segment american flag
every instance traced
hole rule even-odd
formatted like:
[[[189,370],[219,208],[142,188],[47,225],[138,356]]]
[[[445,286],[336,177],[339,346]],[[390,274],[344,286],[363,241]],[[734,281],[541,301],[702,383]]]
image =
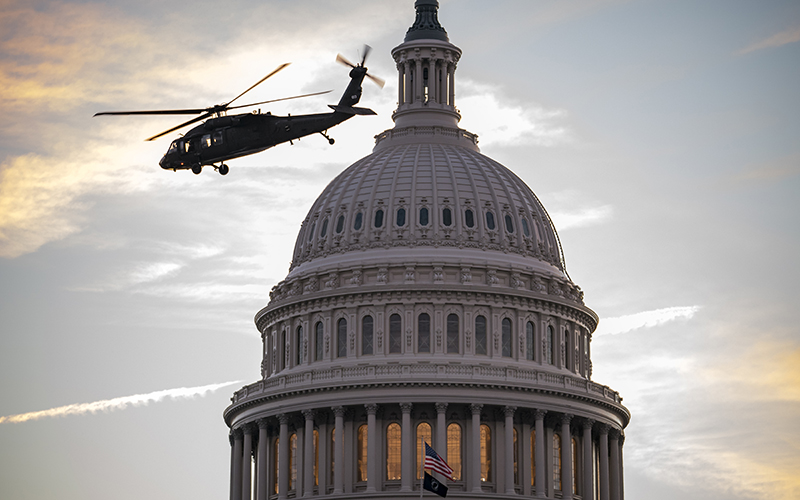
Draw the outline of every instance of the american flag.
[[[431,469],[449,478],[452,478],[453,470],[425,441],[425,452],[424,469]]]

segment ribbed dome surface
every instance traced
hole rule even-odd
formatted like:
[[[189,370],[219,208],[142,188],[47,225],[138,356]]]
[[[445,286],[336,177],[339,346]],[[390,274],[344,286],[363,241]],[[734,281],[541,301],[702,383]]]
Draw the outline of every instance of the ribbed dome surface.
[[[380,149],[347,168],[328,185],[311,207],[297,238],[290,276],[322,267],[349,254],[347,260],[371,261],[391,258],[392,250],[400,250],[408,260],[460,259],[465,263],[478,260],[512,263],[563,276],[564,266],[556,232],[543,206],[526,184],[507,168],[478,152],[464,147],[444,144],[403,144]]]

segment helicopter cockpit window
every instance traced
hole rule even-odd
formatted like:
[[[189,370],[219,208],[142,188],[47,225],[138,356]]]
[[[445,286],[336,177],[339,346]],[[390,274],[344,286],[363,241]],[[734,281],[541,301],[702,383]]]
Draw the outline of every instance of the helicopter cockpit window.
[[[178,151],[178,145],[177,141],[173,141],[170,146],[166,154],[175,153]]]
[[[218,131],[214,133],[212,137],[212,145],[221,145],[223,142],[223,133],[222,131]]]
[[[212,139],[210,134],[205,134],[202,138],[200,142],[201,148],[207,148],[211,146],[212,144]]]
[[[195,150],[194,144],[189,140],[185,140],[187,141],[183,141],[184,149],[186,153],[194,152]]]

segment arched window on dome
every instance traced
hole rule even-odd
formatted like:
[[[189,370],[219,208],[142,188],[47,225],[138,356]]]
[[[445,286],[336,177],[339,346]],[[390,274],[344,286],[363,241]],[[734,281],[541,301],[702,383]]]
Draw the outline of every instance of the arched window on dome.
[[[513,222],[512,218],[510,214],[506,214],[504,217],[506,231],[509,233],[514,233],[514,229]]]
[[[402,327],[401,316],[398,314],[392,314],[389,319],[389,353],[400,353],[402,350]]]
[[[328,222],[328,218],[324,218],[323,222],[321,227],[320,238],[325,238],[327,234]]]
[[[480,450],[481,482],[492,482],[492,463],[491,430],[487,424],[480,424]]]
[[[373,338],[374,322],[373,317],[368,315],[362,318],[362,355],[369,355],[373,354]]]
[[[430,340],[431,336],[430,327],[430,315],[427,313],[421,313],[418,317],[418,352],[430,353]]]
[[[529,237],[531,236],[528,222],[526,218],[522,218],[522,227],[524,236]]]
[[[336,225],[336,232],[337,234],[341,234],[344,228],[345,217],[343,214],[338,217]]]
[[[324,336],[323,323],[320,321],[315,324],[315,360],[320,362],[323,358]]]
[[[551,365],[554,364],[555,354],[555,333],[554,329],[552,325],[548,325],[547,330],[545,352],[546,358],[546,362]]]
[[[368,467],[368,427],[366,424],[359,426],[357,433],[357,481],[362,482],[367,481]]]
[[[290,473],[289,480],[289,490],[295,490],[297,486],[297,435],[296,433],[292,433],[289,439],[289,469]]]
[[[386,433],[386,440],[387,460],[386,462],[387,480],[394,481],[401,479],[401,426],[394,421],[388,425]]]
[[[382,209],[378,209],[375,213],[374,222],[374,227],[376,228],[380,228],[383,226],[384,212]]]
[[[453,479],[457,481],[462,479],[462,431],[460,425],[456,423],[450,423],[447,428],[447,462],[453,470]]]
[[[405,208],[398,208],[396,214],[396,223],[397,227],[404,227],[406,223],[406,212]]]
[[[512,357],[512,347],[513,343],[512,336],[512,321],[508,318],[504,318],[501,323],[502,349],[502,357]]]
[[[495,230],[496,228],[495,218],[493,212],[491,211],[487,211],[486,214],[486,220],[487,228],[490,230]]]
[[[460,349],[459,334],[459,319],[458,315],[452,313],[447,316],[447,324],[446,353],[458,354]]]
[[[358,212],[355,217],[353,229],[356,231],[360,230],[363,224],[363,214],[362,212]]]
[[[562,490],[561,477],[562,479],[562,461],[561,438],[559,434],[555,433],[553,435],[553,479],[554,489],[558,490]]]
[[[422,226],[427,226],[429,223],[429,212],[428,208],[424,207],[422,207],[419,211],[419,225]]]
[[[452,212],[450,208],[444,208],[442,212],[442,222],[444,226],[448,227],[452,225]]]
[[[487,326],[486,317],[480,315],[475,318],[475,353],[479,355],[487,355]]]
[[[298,326],[296,330],[295,346],[296,352],[296,365],[301,365],[303,362],[303,330],[302,326]]]
[[[425,454],[424,443],[432,444],[432,428],[428,423],[424,422],[418,424],[416,430],[416,478],[420,480],[422,476],[421,471],[421,467]]]
[[[337,357],[347,357],[347,322],[345,318],[340,318],[337,323]]]
[[[465,216],[465,223],[467,227],[472,228],[474,227],[475,223],[474,217],[474,213],[472,209],[466,209],[464,214]]]
[[[314,235],[316,224],[316,222],[313,222],[310,229],[308,239],[309,242],[313,241],[312,240]]]
[[[530,361],[534,361],[535,345],[534,324],[529,320],[526,324],[526,359]]]

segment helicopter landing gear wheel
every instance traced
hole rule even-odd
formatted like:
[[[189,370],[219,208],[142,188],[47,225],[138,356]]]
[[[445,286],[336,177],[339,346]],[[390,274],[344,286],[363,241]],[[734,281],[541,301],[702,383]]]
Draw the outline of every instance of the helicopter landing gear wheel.
[[[200,164],[193,164],[191,168],[192,172],[197,175],[198,174],[200,174],[202,170],[202,168]]]
[[[225,164],[221,164],[218,170],[221,176],[222,175],[227,175],[229,171],[229,167]]]
[[[324,132],[319,132],[321,135],[327,139],[330,145],[333,145],[335,142],[335,140],[329,136],[327,135],[326,131],[322,131]]]
[[[335,141],[333,138],[329,138],[328,141],[330,145],[332,145],[336,142]]]

